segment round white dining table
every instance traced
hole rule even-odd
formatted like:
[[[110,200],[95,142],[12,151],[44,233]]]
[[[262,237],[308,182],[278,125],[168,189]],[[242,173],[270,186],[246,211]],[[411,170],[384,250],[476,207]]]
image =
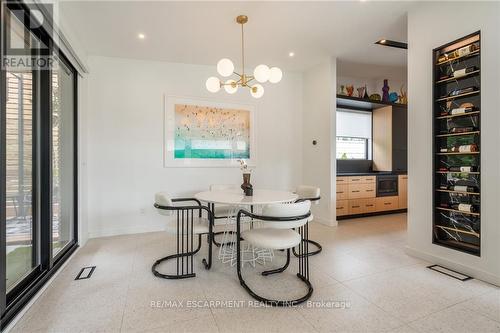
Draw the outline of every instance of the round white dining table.
[[[248,206],[293,202],[298,199],[298,195],[289,191],[270,190],[262,189],[254,189],[253,196],[245,196],[242,190],[219,190],[199,192],[193,197],[203,202],[214,204],[221,204],[235,206],[245,205]]]

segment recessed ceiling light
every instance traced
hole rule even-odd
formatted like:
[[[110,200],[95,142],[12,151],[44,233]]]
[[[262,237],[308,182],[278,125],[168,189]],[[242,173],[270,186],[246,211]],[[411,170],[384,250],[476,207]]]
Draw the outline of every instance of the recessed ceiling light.
[[[390,40],[384,39],[382,39],[374,43],[377,44],[384,46],[398,48],[403,49],[407,49],[408,47],[407,43]]]
[[[138,35],[139,40],[140,39],[145,39],[146,36],[144,34],[140,33]]]
[[[288,56],[289,54],[289,57],[294,57],[295,53],[293,52],[289,52]]]

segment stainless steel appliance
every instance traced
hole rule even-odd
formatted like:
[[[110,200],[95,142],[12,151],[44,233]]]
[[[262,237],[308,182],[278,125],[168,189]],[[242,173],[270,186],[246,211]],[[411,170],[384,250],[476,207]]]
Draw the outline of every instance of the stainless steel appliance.
[[[376,193],[377,197],[390,196],[397,196],[398,194],[398,175],[377,175],[376,189]]]

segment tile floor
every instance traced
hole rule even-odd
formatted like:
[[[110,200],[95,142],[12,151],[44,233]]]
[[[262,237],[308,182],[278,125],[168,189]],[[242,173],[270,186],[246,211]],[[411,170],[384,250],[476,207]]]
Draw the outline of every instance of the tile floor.
[[[324,251],[311,259],[311,277],[315,290],[311,300],[313,305],[293,308],[260,308],[250,306],[252,300],[238,284],[234,268],[214,260],[213,270],[205,271],[198,263],[197,278],[177,281],[158,279],[151,274],[150,267],[154,260],[172,251],[172,239],[164,233],[152,233],[93,239],[78,252],[53,283],[15,326],[12,332],[279,332],[500,332],[500,288],[475,280],[461,282],[425,268],[428,263],[408,256],[404,253],[406,229],[406,214],[384,216],[344,221],[335,229],[312,223],[310,235],[324,246]],[[293,296],[305,290],[293,274],[298,268],[293,260],[289,270],[281,275],[262,277],[257,274],[263,267],[245,268],[244,274],[248,283],[259,292],[270,296],[282,293]],[[95,264],[97,268],[90,280],[73,281],[81,267]],[[266,267],[277,267],[283,263],[283,254],[278,252],[274,261]],[[212,302],[212,307],[192,307],[199,301]],[[204,255],[206,247],[204,242],[203,252],[196,257],[199,263]],[[236,308],[236,301],[244,301],[245,307]],[[224,302],[226,307],[216,306],[217,302]],[[335,305],[328,309],[324,304]],[[186,301],[193,301],[189,307]]]

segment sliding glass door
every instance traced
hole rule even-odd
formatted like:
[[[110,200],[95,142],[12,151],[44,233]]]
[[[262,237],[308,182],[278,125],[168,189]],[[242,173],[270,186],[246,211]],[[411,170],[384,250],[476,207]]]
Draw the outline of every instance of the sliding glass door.
[[[74,97],[75,80],[74,73],[64,61],[56,57],[57,65],[52,72],[52,147],[51,151],[52,155],[52,256],[55,257],[66,246],[73,240],[74,228],[74,205],[75,191],[74,182],[75,176],[74,171],[75,167],[73,158],[75,153],[74,148],[74,116],[75,112],[74,107],[75,95]]]
[[[13,318],[72,253],[77,248],[77,195],[76,102],[77,80],[76,71],[32,12],[33,9],[19,2],[2,3],[1,27],[2,47],[0,106],[0,297],[1,330]]]
[[[38,72],[29,67],[20,66],[16,68],[6,68],[5,75],[6,98],[5,103],[5,196],[4,204],[5,208],[6,246],[6,289],[8,293],[27,277],[39,264],[36,233],[38,221],[36,206],[36,146],[36,114],[39,103],[37,89],[39,81]],[[8,47],[20,50],[40,49],[42,42],[25,27],[18,17],[7,11],[6,28]]]

